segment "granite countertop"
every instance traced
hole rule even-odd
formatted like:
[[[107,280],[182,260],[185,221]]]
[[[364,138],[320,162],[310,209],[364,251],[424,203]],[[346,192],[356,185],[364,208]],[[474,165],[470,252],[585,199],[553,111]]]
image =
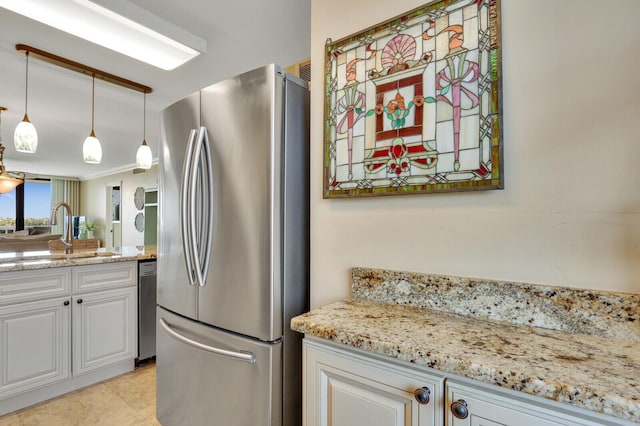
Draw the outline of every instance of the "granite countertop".
[[[398,292],[389,291],[393,286],[406,296],[408,286],[416,284],[409,279],[390,279],[389,271],[365,270],[359,269],[353,274],[354,300],[336,302],[291,319],[291,329],[307,335],[327,339],[357,348],[491,384],[523,392],[640,423],[640,345],[633,337],[626,340],[609,337],[598,333],[582,333],[522,324],[485,317],[453,313],[422,306],[412,306],[407,299],[401,304],[397,303]],[[460,293],[458,285],[446,280],[446,286],[440,286],[440,292]],[[626,316],[624,320],[634,324],[637,311],[636,295],[630,295],[634,309],[631,322]],[[380,286],[386,286],[388,300],[373,295]],[[504,283],[496,283],[495,306],[505,288]],[[554,314],[561,316],[561,309],[555,307]],[[373,280],[369,279],[376,274],[383,279]],[[613,310],[611,317],[620,316]],[[579,302],[580,294],[573,296]]]
[[[123,247],[101,248],[96,250],[76,251],[68,255],[63,253],[44,250],[39,251],[9,252],[0,253],[0,273],[4,272],[53,268],[60,267],[131,261],[155,259],[157,256],[156,246],[127,246]]]

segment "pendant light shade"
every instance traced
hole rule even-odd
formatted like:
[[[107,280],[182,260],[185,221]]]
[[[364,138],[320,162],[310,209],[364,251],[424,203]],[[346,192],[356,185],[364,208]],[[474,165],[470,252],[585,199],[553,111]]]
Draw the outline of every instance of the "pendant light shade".
[[[3,157],[5,148],[1,142],[1,112],[7,109],[4,107],[0,106],[0,194],[8,193],[23,182],[24,180],[12,175],[6,171],[4,164]]]
[[[144,169],[150,169],[152,164],[152,153],[150,148],[144,139],[142,145],[138,148],[136,156],[136,161],[137,167]]]
[[[147,144],[146,139],[146,93],[144,93],[143,121],[143,141],[140,147],[138,148],[136,156],[136,164],[138,168],[146,169],[150,169],[152,164],[152,153],[150,148]]]
[[[100,164],[102,157],[102,150],[100,142],[95,135],[94,128],[94,112],[95,90],[95,75],[93,75],[92,80],[92,116],[91,131],[89,135],[85,140],[83,144],[83,159],[85,163],[92,164]]]
[[[95,137],[95,133],[92,131],[90,134],[85,140],[83,144],[83,159],[85,163],[92,164],[100,164],[102,157],[102,151],[100,141]]]
[[[17,126],[14,133],[14,145],[16,150],[20,152],[31,153],[36,153],[38,142],[38,136],[34,125],[30,121],[28,117],[27,110],[28,86],[28,74],[29,52],[26,52],[26,66],[25,89],[25,114],[23,119]]]

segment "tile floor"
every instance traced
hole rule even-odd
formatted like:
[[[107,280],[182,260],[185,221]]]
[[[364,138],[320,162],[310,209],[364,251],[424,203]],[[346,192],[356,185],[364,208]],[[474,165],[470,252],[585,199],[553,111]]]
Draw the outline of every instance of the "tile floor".
[[[0,417],[0,426],[139,426],[159,426],[160,424],[155,418],[155,389],[156,383],[155,362],[146,362],[134,371],[38,404]]]

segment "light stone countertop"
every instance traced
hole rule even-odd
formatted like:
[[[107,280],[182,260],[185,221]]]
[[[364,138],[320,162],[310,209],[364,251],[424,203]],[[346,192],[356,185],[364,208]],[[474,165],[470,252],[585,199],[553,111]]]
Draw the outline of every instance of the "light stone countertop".
[[[397,304],[397,294],[390,295],[390,304],[380,300],[367,300],[374,290],[368,283],[366,293],[355,288],[362,283],[364,276],[369,284],[372,272],[379,278],[385,276],[375,286],[390,286],[389,271],[354,269],[354,300],[338,302],[318,308],[292,319],[291,328],[296,331],[445,372],[564,403],[635,422],[640,422],[640,343],[612,338],[596,334],[586,334],[533,326],[447,312],[426,307]],[[406,294],[406,275],[399,282],[402,292]],[[446,289],[451,292],[451,280]]]
[[[0,272],[7,272],[27,270],[44,269],[71,266],[86,265],[130,261],[155,259],[157,256],[156,246],[127,246],[125,247],[101,248],[91,251],[78,251],[68,255],[62,253],[47,251],[49,250],[20,252],[8,252],[0,253]]]

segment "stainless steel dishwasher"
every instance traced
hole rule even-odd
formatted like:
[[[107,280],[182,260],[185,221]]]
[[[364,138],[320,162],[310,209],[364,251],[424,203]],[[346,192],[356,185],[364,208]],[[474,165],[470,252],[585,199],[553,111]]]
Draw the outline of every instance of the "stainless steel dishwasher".
[[[138,262],[138,273],[139,277],[138,284],[138,361],[144,360],[155,356],[156,352],[156,302],[157,298],[156,269],[156,260],[149,260]]]

